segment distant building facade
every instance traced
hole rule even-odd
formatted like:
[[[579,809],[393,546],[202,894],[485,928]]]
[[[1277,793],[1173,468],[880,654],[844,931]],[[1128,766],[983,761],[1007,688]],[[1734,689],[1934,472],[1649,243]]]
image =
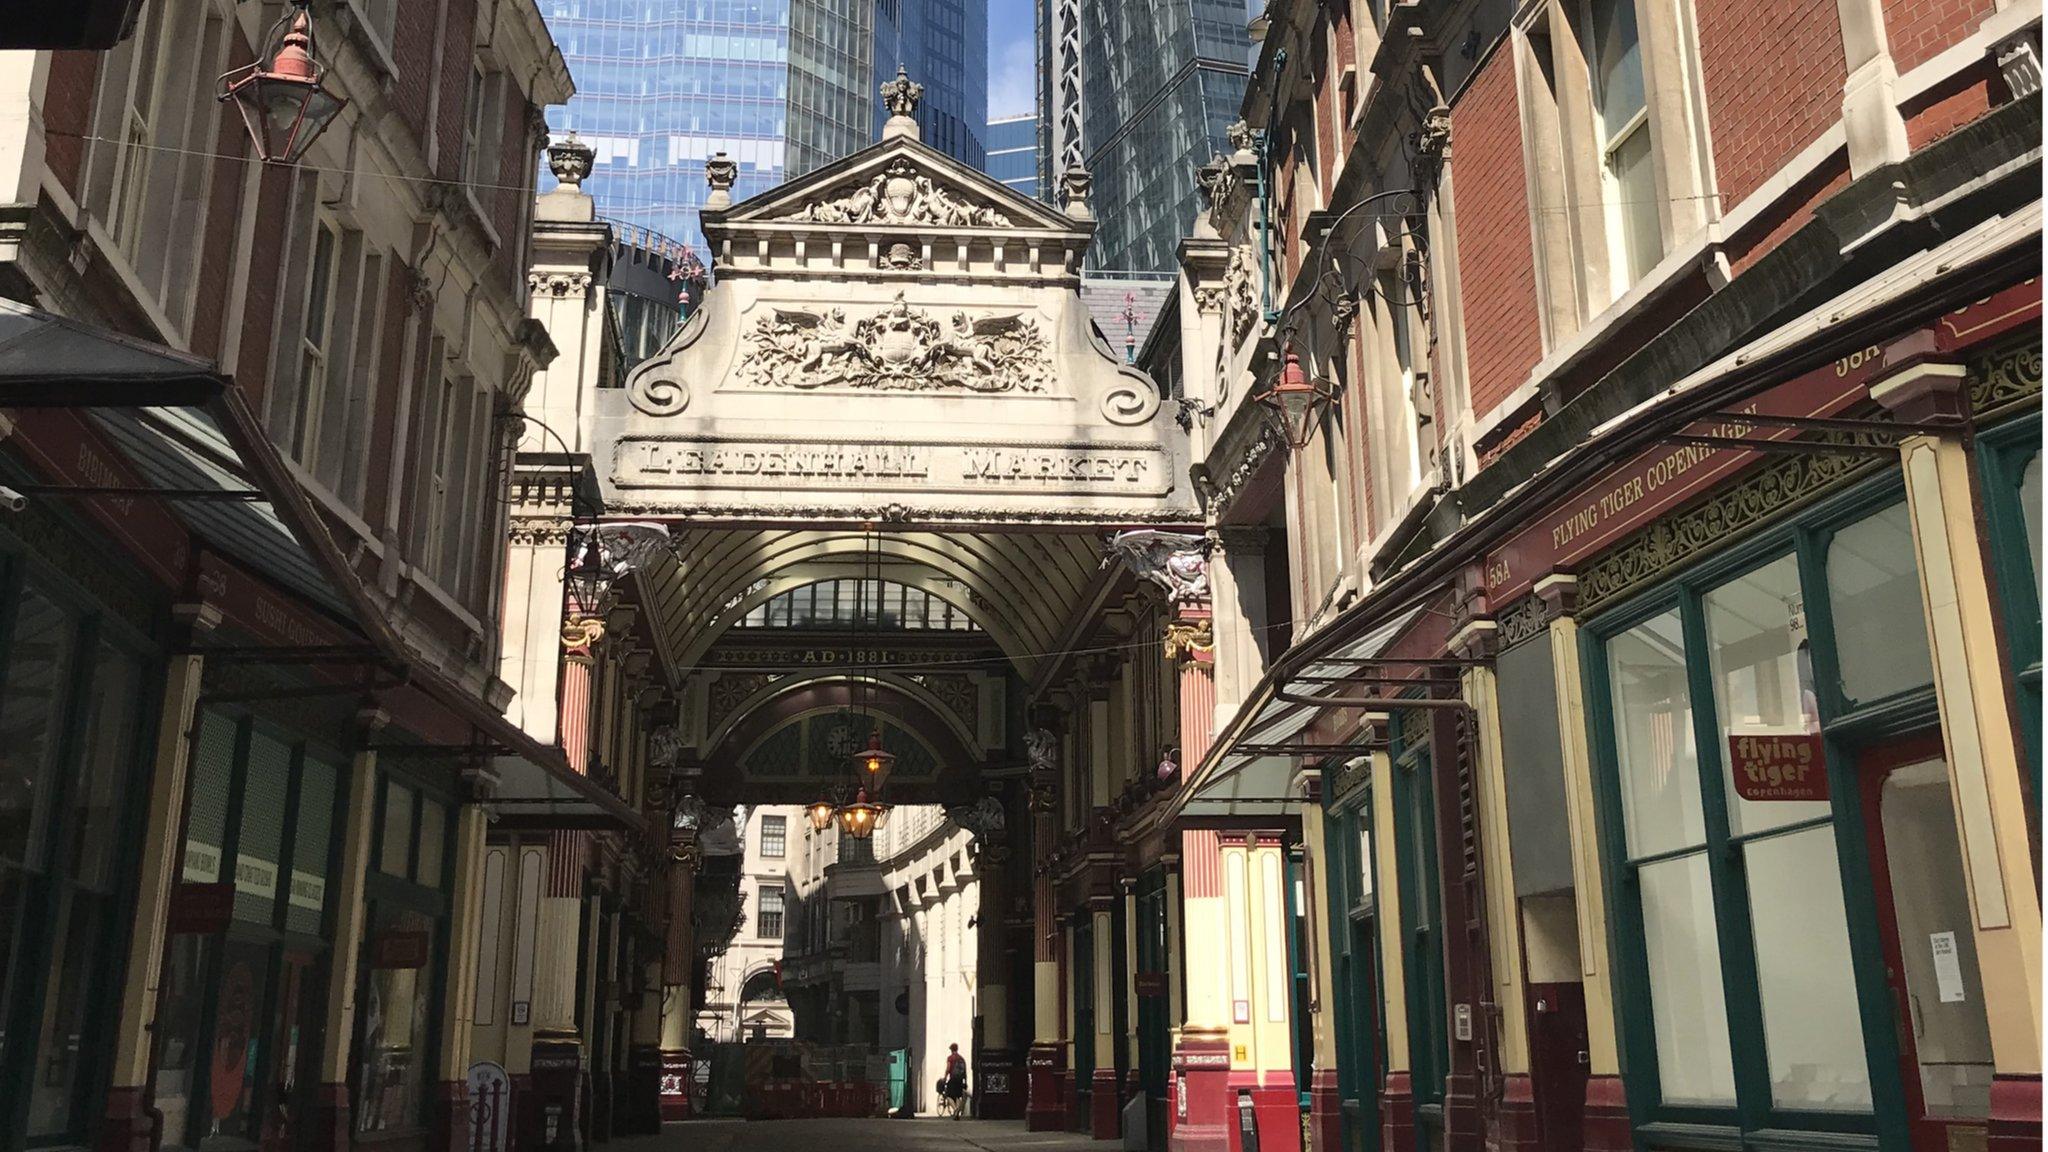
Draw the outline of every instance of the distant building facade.
[[[739,891],[742,912],[738,932],[722,954],[713,959],[704,1002],[697,1013],[697,1029],[716,1042],[739,1042],[754,1039],[785,1039],[793,1036],[793,1019],[780,982],[786,924],[791,847],[801,848],[805,829],[803,809],[793,806],[758,806],[745,809],[741,820],[742,857]]]
[[[988,122],[986,137],[987,153],[984,171],[1005,184],[1028,196],[1039,197],[1041,187],[1040,174],[1039,117],[1034,113],[993,119]]]
[[[876,90],[901,65],[926,89],[919,116],[925,141],[979,168],[984,160],[981,127],[986,121],[986,0],[717,0],[649,5],[638,0],[557,0],[546,20],[580,87],[567,107],[549,110],[549,129],[558,136],[573,132],[597,151],[592,187],[601,218],[699,244],[698,215],[706,194],[705,161],[723,151],[739,166],[732,196],[739,201],[854,151],[875,139],[884,115]]]
[[[1173,272],[1175,249],[1197,212],[1194,168],[1216,153],[1229,151],[1225,130],[1238,118],[1252,46],[1242,6],[1230,0],[1039,0],[1041,185],[1077,163],[1094,175],[1093,203],[1100,225],[1090,258],[1090,267],[1148,272]]]

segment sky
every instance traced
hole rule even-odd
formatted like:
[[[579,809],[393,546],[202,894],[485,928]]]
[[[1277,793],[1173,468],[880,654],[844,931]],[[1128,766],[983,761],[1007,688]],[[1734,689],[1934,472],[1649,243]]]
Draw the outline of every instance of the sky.
[[[1032,0],[989,0],[988,116],[992,119],[1031,113],[1036,108],[1034,21]]]

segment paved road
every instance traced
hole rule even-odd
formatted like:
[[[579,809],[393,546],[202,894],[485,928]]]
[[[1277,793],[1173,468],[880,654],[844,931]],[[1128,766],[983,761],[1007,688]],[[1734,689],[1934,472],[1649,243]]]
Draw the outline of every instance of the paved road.
[[[607,1147],[620,1152],[887,1152],[1096,1152],[1116,1145],[1069,1133],[1026,1133],[1021,1122],[928,1119],[906,1120],[866,1119],[812,1119],[756,1122],[705,1120],[668,1124],[660,1136],[617,1140]]]

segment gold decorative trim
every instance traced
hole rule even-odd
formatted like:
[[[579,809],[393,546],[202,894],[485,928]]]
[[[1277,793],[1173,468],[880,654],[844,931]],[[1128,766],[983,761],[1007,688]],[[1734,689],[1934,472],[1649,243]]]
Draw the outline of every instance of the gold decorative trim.
[[[2000,414],[2009,409],[2039,398],[2042,392],[2042,343],[2036,339],[1986,354],[1972,361],[1967,385],[1971,412],[1979,420]]]
[[[1819,451],[1777,458],[1700,504],[1664,517],[1606,551],[1578,572],[1580,608],[1590,611],[1662,576],[1846,481],[1868,473],[1880,461],[1875,457]]]
[[[1199,654],[1210,654],[1214,648],[1213,625],[1209,619],[1190,622],[1177,622],[1166,624],[1163,635],[1163,648],[1165,659],[1177,660]]]

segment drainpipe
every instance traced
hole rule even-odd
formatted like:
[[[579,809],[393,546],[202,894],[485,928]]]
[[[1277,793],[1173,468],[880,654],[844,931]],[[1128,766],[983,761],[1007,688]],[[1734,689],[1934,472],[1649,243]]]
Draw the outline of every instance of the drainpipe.
[[[1288,54],[1285,48],[1279,48],[1274,56],[1275,99],[1268,115],[1268,127],[1252,132],[1257,158],[1255,193],[1259,209],[1259,236],[1262,306],[1262,318],[1267,325],[1279,319],[1279,311],[1274,307],[1273,288],[1274,271],[1273,262],[1271,192],[1272,186],[1270,137],[1273,118],[1278,112],[1278,85],[1286,66]]]

